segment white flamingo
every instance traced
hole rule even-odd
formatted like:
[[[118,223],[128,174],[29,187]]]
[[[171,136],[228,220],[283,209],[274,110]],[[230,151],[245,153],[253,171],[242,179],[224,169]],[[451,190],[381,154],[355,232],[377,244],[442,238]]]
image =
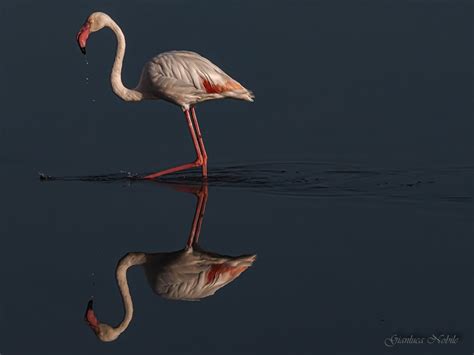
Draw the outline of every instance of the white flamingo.
[[[149,284],[156,294],[167,299],[191,301],[201,299],[212,295],[218,290],[233,281],[255,261],[257,255],[245,255],[234,257],[221,255],[204,251],[197,245],[208,195],[207,186],[198,187],[194,186],[176,186],[178,190],[194,193],[198,198],[195,214],[186,247],[182,250],[171,252],[149,253],[135,252],[126,254],[118,263],[116,270],[116,279],[122,298],[124,313],[122,321],[115,327],[99,322],[94,312],[92,299],[88,304],[85,316],[85,320],[100,340],[106,342],[114,341],[127,329],[133,317],[133,304],[126,275],[129,268],[136,265],[143,265]]]
[[[145,179],[154,179],[163,175],[196,167],[202,167],[202,177],[207,178],[207,155],[198,122],[194,107],[197,103],[208,100],[230,98],[248,101],[252,102],[254,97],[252,93],[207,59],[194,52],[186,51],[175,51],[165,52],[155,57],[145,64],[137,87],[130,89],[124,86],[121,79],[121,74],[126,44],[124,35],[121,29],[107,14],[100,12],[95,12],[90,15],[77,34],[77,40],[82,52],[86,54],[86,43],[90,33],[98,31],[105,27],[109,28],[115,33],[117,40],[117,50],[111,74],[111,83],[113,91],[117,96],[126,101],[139,101],[149,99],[163,99],[181,107],[184,112],[197,156],[194,162],[181,165],[144,176]]]

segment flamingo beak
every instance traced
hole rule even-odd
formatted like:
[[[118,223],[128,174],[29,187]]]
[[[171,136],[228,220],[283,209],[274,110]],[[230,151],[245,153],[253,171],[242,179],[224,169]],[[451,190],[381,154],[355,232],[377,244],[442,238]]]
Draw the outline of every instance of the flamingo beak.
[[[81,51],[85,56],[86,53],[86,45],[90,32],[90,26],[89,22],[85,22],[77,34],[76,39]]]
[[[85,320],[93,331],[96,333],[99,331],[99,322],[96,317],[93,308],[93,301],[91,298],[88,303],[85,315]]]

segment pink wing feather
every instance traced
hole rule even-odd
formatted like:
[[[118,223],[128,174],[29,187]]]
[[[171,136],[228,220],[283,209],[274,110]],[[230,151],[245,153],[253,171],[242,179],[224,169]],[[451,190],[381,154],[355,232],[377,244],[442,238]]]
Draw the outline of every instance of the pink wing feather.
[[[152,96],[165,99],[186,108],[198,102],[202,101],[227,97],[249,101],[253,101],[253,94],[239,83],[228,75],[218,67],[207,59],[194,52],[184,51],[169,51],[161,54],[155,57],[145,65],[138,87],[140,91],[145,92]]]

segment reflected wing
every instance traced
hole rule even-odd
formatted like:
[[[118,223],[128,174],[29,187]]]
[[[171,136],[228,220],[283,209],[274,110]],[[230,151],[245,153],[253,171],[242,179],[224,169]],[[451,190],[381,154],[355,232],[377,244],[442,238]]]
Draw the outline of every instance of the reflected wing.
[[[160,272],[154,274],[153,283],[153,287],[156,293],[165,298],[179,300],[198,300],[212,295],[218,290],[234,280],[251,265],[255,262],[256,255],[248,255],[237,257],[216,257],[217,254],[193,251],[195,252],[181,254],[179,258],[168,264],[160,268]]]

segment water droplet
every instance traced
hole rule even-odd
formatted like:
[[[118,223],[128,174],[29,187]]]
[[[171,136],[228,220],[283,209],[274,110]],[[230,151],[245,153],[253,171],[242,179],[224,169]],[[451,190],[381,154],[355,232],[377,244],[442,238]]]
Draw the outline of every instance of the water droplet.
[[[95,103],[97,101],[94,99],[90,100]]]

